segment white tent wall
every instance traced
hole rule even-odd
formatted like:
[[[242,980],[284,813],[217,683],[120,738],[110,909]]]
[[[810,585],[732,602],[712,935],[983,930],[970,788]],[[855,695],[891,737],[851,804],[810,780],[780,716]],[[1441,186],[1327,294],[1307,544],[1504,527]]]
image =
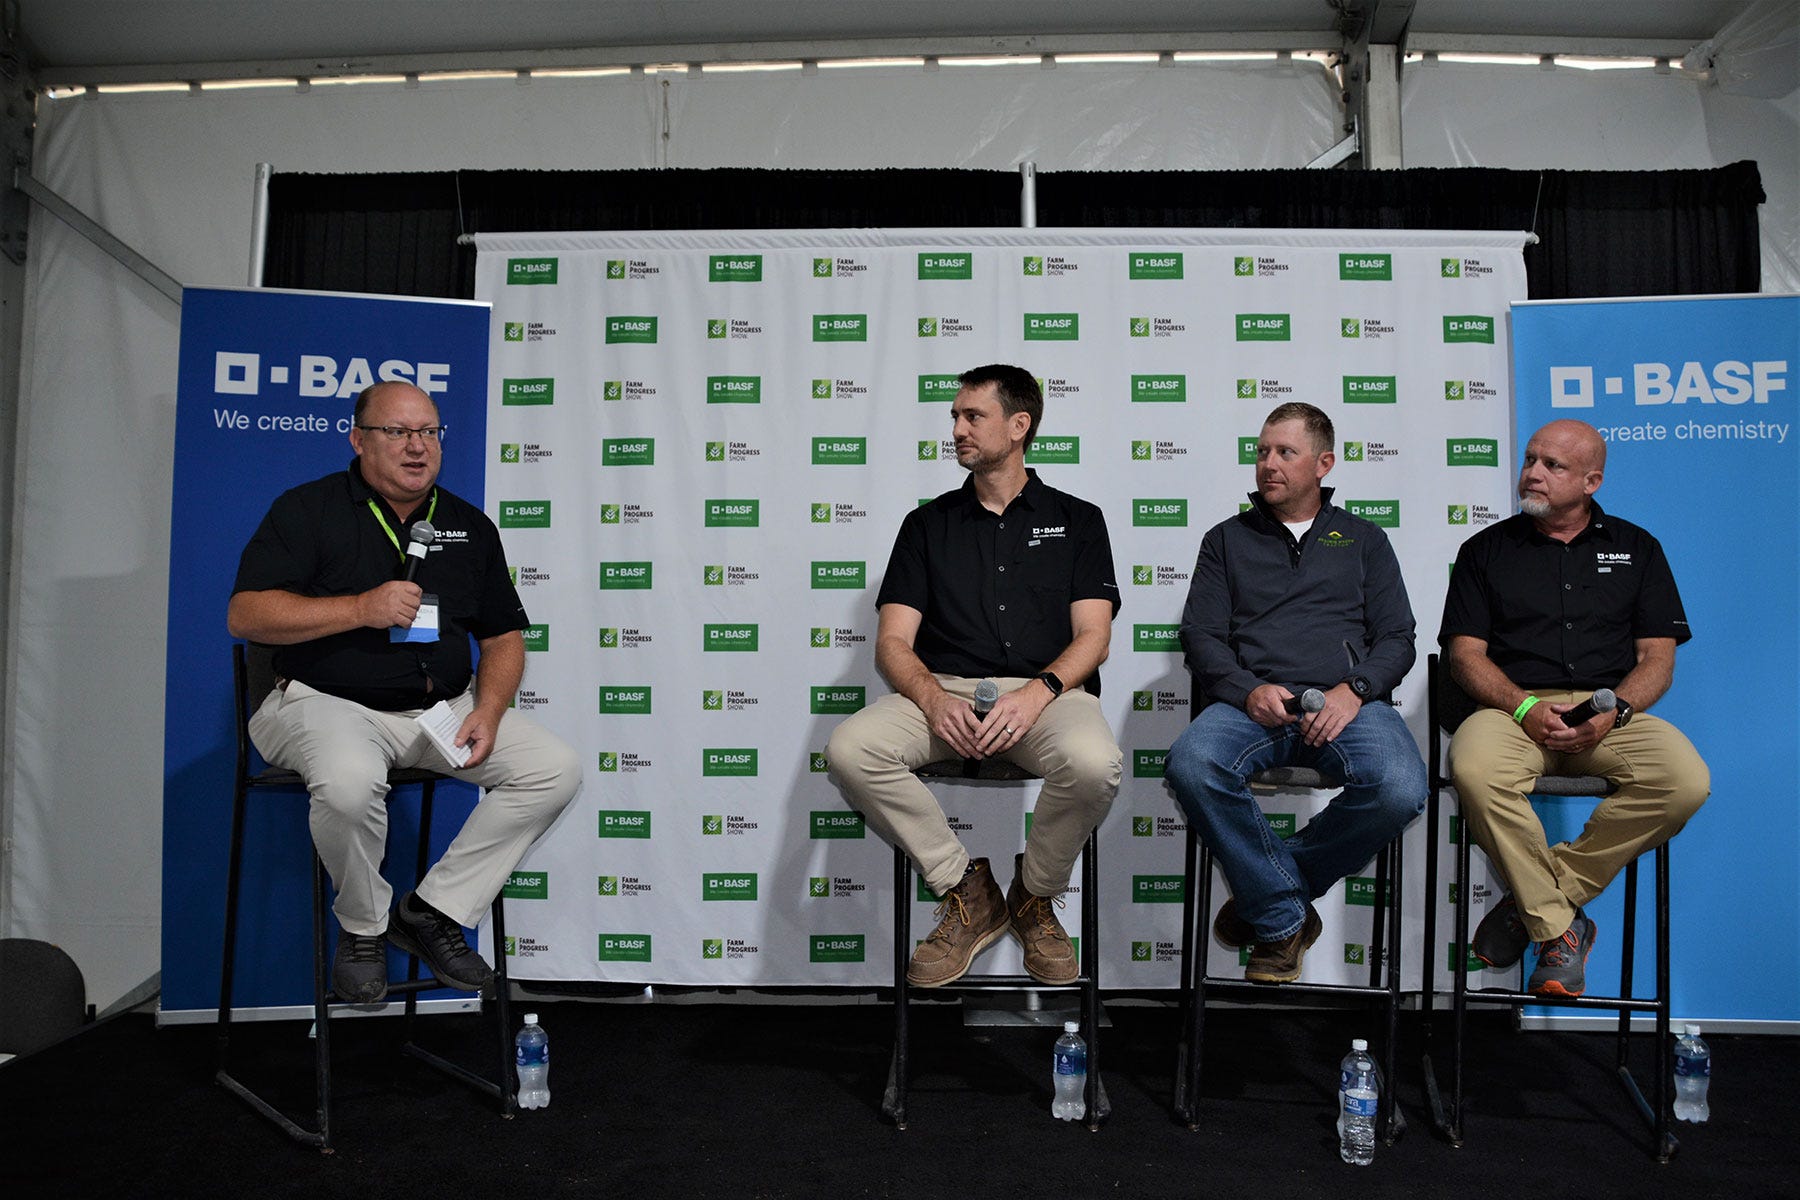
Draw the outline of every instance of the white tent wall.
[[[1010,169],[1028,159],[1044,170],[1218,169],[1301,166],[1336,141],[1341,119],[1336,83],[1314,64],[1234,65],[885,68],[782,74],[658,75],[599,79],[378,84],[279,91],[84,96],[41,105],[34,174],[185,284],[240,285],[246,272],[253,165],[266,160],[285,172],[702,167],[848,168],[890,166]],[[90,999],[103,1008],[156,972],[159,957],[163,694],[177,315],[172,304],[41,211],[32,218],[18,457],[4,777],[7,870],[0,872],[0,934],[49,938],[67,947],[87,974]],[[1403,94],[1409,166],[1708,167],[1751,156],[1765,163],[1765,287],[1796,289],[1795,102],[1709,96],[1690,79],[1636,72],[1584,74],[1442,64],[1407,68]],[[1519,119],[1497,123],[1494,109],[1508,104]],[[1562,106],[1542,110],[1547,87]]]

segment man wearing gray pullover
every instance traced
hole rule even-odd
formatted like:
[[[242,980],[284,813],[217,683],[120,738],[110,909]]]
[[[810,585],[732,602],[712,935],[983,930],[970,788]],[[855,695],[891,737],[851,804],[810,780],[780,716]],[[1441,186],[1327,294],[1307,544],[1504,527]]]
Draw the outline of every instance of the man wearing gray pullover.
[[[1214,921],[1214,935],[1228,947],[1251,947],[1245,978],[1258,982],[1286,982],[1299,978],[1303,957],[1323,928],[1311,902],[1365,863],[1424,809],[1427,793],[1426,772],[1416,744],[1388,698],[1415,661],[1414,621],[1395,555],[1382,529],[1331,504],[1322,481],[1335,463],[1334,430],[1326,413],[1297,401],[1271,411],[1259,435],[1253,507],[1211,529],[1203,538],[1180,628],[1188,666],[1198,686],[1196,718],[1171,747],[1164,772],[1187,818],[1216,855],[1233,893]],[[1273,833],[1247,783],[1260,770],[1289,765],[1311,767],[1344,788],[1321,812],[1285,842]],[[1301,699],[1311,689],[1323,705],[1305,712]]]

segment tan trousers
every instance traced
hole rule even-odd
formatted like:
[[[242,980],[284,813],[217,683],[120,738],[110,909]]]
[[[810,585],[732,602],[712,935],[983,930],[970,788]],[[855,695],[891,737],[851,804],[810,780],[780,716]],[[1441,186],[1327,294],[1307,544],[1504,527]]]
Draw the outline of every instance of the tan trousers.
[[[1677,834],[1710,794],[1710,771],[1686,737],[1674,726],[1650,714],[1637,714],[1624,729],[1614,728],[1597,746],[1579,755],[1552,753],[1533,743],[1508,713],[1483,708],[1467,719],[1454,734],[1449,751],[1450,771],[1470,833],[1508,884],[1530,937],[1535,941],[1553,940],[1567,930],[1577,909],[1598,895],[1629,862]],[[1579,837],[1550,847],[1542,825],[1527,798],[1537,776],[1545,774],[1602,776],[1614,782],[1617,790],[1597,804]],[[1574,703],[1587,698],[1589,692],[1536,691],[1543,702]]]
[[[380,936],[386,929],[393,890],[380,873],[387,833],[387,773],[391,768],[424,767],[485,788],[462,829],[416,889],[421,900],[463,925],[473,928],[531,844],[551,825],[579,788],[583,772],[573,749],[528,718],[509,710],[499,723],[494,750],[478,767],[452,768],[413,719],[415,712],[385,712],[325,694],[296,681],[270,693],[248,725],[256,749],[273,765],[296,771],[307,781],[311,799],[309,822],[314,842],[337,891],[333,909],[345,931],[364,936]],[[460,721],[473,709],[473,688],[449,703]]]
[[[930,733],[923,712],[907,698],[890,692],[839,724],[828,741],[827,758],[830,776],[852,806],[887,840],[905,850],[933,892],[941,895],[959,882],[970,859],[929,788],[910,772],[926,763],[959,757],[950,746]],[[1090,833],[1106,815],[1122,776],[1122,754],[1094,696],[1073,687],[1048,705],[1033,728],[1003,757],[1043,777],[1044,783],[1036,805],[1021,872],[1023,887],[1034,896],[1056,896],[1066,890],[1074,864]],[[972,699],[977,679],[938,675],[939,682],[953,695]],[[1026,678],[996,678],[1002,694],[1027,684]]]

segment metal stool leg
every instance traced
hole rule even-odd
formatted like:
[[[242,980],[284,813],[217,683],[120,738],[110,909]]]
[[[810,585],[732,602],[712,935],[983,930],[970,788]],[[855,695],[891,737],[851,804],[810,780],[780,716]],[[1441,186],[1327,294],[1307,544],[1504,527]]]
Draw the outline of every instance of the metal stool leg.
[[[1186,839],[1178,1010],[1179,1014],[1178,1054],[1174,1091],[1174,1109],[1177,1119],[1194,1127],[1194,1116],[1197,1097],[1194,1091],[1194,1078],[1197,1072],[1196,1047],[1193,1025],[1193,1010],[1196,982],[1203,969],[1204,946],[1196,938],[1196,887],[1199,846],[1197,834],[1189,828]]]
[[[908,1084],[909,1014],[910,991],[907,970],[910,959],[910,933],[912,870],[904,851],[896,847],[894,851],[895,908],[894,921],[894,1039],[888,1080],[882,1103],[882,1113],[894,1120],[898,1129],[907,1128],[906,1103]]]

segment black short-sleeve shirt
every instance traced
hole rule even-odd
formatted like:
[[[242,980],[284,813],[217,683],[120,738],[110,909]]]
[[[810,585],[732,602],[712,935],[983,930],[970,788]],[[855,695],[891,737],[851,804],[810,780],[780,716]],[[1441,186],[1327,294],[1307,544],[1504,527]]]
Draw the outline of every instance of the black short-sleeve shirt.
[[[1692,637],[1672,573],[1658,540],[1637,525],[1604,513],[1596,502],[1587,527],[1567,544],[1540,533],[1531,518],[1521,513],[1475,534],[1459,550],[1447,595],[1439,637],[1440,646],[1459,635],[1485,640],[1489,657],[1519,687],[1582,689],[1616,686],[1636,665],[1635,640],[1643,638],[1672,638],[1679,644]]]
[[[1046,485],[1028,468],[1028,484],[1000,515],[982,506],[971,480],[908,513],[898,534],[876,604],[902,603],[924,614],[913,649],[931,671],[966,677],[1036,675],[1062,653],[1073,639],[1069,605],[1084,599],[1105,599],[1118,611],[1120,599],[1104,517],[1098,506]],[[1098,673],[1086,683],[1089,691],[1099,694]]]
[[[311,597],[353,595],[401,576],[412,523],[428,517],[438,534],[413,579],[439,602],[439,639],[429,643],[391,643],[387,629],[358,629],[276,648],[274,666],[279,675],[374,708],[392,711],[415,709],[462,693],[473,675],[470,638],[483,639],[526,627],[527,618],[508,572],[498,532],[485,513],[440,487],[414,512],[412,521],[401,522],[389,505],[368,487],[354,459],[348,469],[291,489],[277,498],[241,555],[233,592],[283,590]]]

